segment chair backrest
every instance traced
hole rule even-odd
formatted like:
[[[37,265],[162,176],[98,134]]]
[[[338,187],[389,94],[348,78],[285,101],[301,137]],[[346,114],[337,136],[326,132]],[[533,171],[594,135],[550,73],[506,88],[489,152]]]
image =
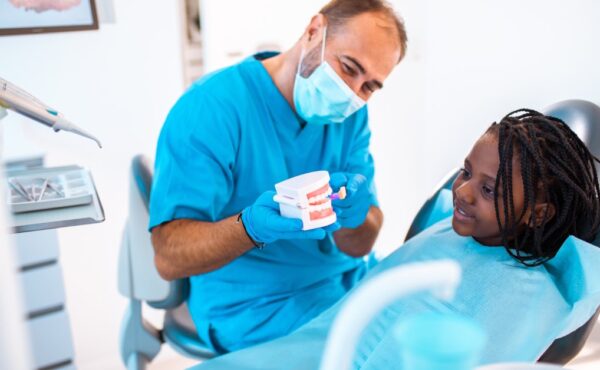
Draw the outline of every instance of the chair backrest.
[[[591,152],[597,156],[600,152],[600,107],[593,103],[581,100],[566,100],[552,105],[543,112],[561,119],[575,131]],[[541,357],[539,361],[564,365],[576,356],[584,345],[592,330],[600,313],[600,306],[595,314],[583,325],[573,332],[563,337],[556,339]],[[445,190],[451,189],[452,184],[458,174],[458,170],[452,170],[439,184],[432,195],[424,204],[418,212],[413,221],[406,236],[405,242],[432,224],[440,220],[444,216],[448,216],[442,212],[436,212],[435,207],[441,204],[439,200]],[[600,248],[600,232],[592,243]]]
[[[582,100],[566,100],[554,104],[548,107],[544,110],[544,114],[550,115],[561,119],[573,130],[586,145],[592,154],[597,156],[600,152],[600,107],[593,103]],[[541,357],[539,361],[561,364],[565,364],[575,357],[584,345],[592,330],[597,320],[600,313],[600,306],[595,314],[583,325],[573,332],[565,336],[554,341],[551,345]],[[600,232],[592,243],[600,248]],[[600,172],[600,166],[597,162],[596,169]]]
[[[563,365],[573,359],[579,352],[584,345],[592,330],[597,320],[600,313],[600,307],[593,316],[583,325],[573,332],[563,337],[556,339],[540,358],[538,361]],[[445,196],[442,191],[451,189],[452,183],[459,174],[459,170],[452,170],[436,188],[432,196],[426,201],[418,212],[413,221],[406,236],[405,241],[407,241],[434,223],[450,215],[445,212],[440,212],[434,209],[447,200],[440,201],[440,197]],[[600,232],[593,243],[600,248]]]
[[[119,262],[119,289],[122,295],[135,299],[147,302],[150,306],[163,309],[174,308],[184,302],[189,293],[189,279],[181,279],[169,282],[160,277],[154,263],[154,252],[151,241],[151,235],[148,231],[149,215],[149,206],[153,173],[151,163],[144,155],[138,155],[132,160],[130,176],[129,207],[129,215],[124,235]]]
[[[446,190],[451,190],[452,185],[459,173],[459,169],[454,169],[447,174],[437,185],[433,193],[425,202],[418,212],[410,226],[405,238],[405,242],[438,221],[450,215],[437,209],[441,206],[440,200],[444,196],[443,192]]]

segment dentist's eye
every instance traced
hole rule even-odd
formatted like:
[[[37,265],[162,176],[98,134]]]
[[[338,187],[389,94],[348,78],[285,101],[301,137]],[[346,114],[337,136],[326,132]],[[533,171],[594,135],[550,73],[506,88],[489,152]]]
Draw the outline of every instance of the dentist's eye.
[[[356,75],[356,71],[351,67],[345,63],[342,63],[342,68],[344,72],[351,76],[355,76]]]
[[[370,94],[375,92],[377,89],[377,87],[373,84],[369,83],[365,83],[363,86],[363,90],[365,90],[365,92],[370,93]]]

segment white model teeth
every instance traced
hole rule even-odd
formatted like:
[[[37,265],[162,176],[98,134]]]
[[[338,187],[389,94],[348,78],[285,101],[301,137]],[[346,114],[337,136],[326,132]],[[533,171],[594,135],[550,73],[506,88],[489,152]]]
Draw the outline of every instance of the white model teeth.
[[[321,211],[332,208],[331,207],[331,201],[327,201],[327,202],[321,204],[315,205],[310,205],[309,208],[309,212]]]
[[[327,198],[331,194],[323,193],[316,196],[312,197],[308,199],[309,203],[315,203],[323,200]]]

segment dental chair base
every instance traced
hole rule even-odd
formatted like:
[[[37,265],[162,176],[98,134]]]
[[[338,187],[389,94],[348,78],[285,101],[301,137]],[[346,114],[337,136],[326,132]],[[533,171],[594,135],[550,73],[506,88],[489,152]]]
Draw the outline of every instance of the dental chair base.
[[[131,370],[145,369],[147,364],[157,356],[163,343],[167,342],[177,351],[186,356],[200,360],[215,357],[207,344],[199,339],[185,303],[189,293],[189,281],[185,279],[166,281],[160,277],[154,263],[154,252],[151,242],[151,235],[147,229],[149,221],[148,209],[152,177],[151,163],[144,156],[136,156],[132,162],[129,189],[129,214],[120,250],[118,272],[119,293],[128,299],[129,303],[122,322],[120,345],[121,356],[124,364]],[[144,303],[153,308],[165,310],[163,329],[159,331],[144,319],[142,309]]]
[[[161,343],[159,331],[143,319],[141,309],[141,302],[135,300],[131,300],[123,319],[120,340],[120,347],[122,360],[128,369],[145,369],[147,364],[156,357],[160,350]]]

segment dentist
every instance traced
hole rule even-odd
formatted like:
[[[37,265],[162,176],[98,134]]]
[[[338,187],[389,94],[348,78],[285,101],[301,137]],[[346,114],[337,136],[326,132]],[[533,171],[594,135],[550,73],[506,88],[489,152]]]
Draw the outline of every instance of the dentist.
[[[384,216],[378,206],[373,178],[374,166],[369,149],[370,133],[366,103],[373,93],[383,87],[383,82],[405,54],[407,38],[403,23],[384,0],[333,0],[312,18],[303,35],[291,49],[282,53],[261,53],[250,57],[240,63],[207,75],[196,82],[178,101],[168,115],[158,141],[150,207],[150,225],[157,269],[166,280],[190,277],[191,287],[188,306],[199,336],[217,352],[232,351],[288,334],[329,307],[342,297],[366,271],[364,256],[370,252],[381,227]],[[290,177],[316,170],[329,170],[334,191],[345,185],[347,189],[347,199],[332,201],[339,222],[326,228],[302,231],[302,221],[281,217],[273,197],[274,184]]]

